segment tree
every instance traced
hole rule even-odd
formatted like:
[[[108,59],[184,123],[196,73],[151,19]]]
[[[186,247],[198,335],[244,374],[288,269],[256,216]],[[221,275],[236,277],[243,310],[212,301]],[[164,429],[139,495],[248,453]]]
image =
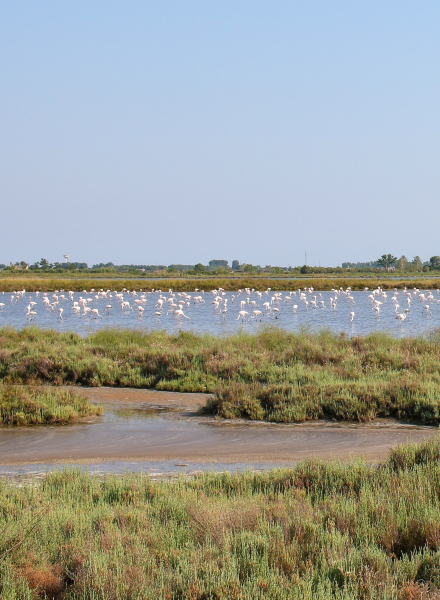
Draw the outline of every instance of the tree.
[[[412,265],[414,269],[414,270],[419,271],[422,269],[423,265],[421,258],[419,256],[415,256],[412,261]]]
[[[195,265],[194,270],[197,272],[205,272],[205,266],[201,263],[199,263]]]
[[[244,271],[247,272],[254,272],[256,271],[256,267],[251,264],[246,264],[244,267]]]
[[[226,260],[212,260],[210,261],[209,262],[209,266],[213,267],[222,268],[227,268],[228,266],[228,261]]]
[[[397,262],[397,267],[400,271],[404,271],[406,267],[408,262],[407,258],[403,255],[402,255]]]
[[[43,258],[41,258],[40,263],[40,267],[43,269],[47,269],[49,266],[49,261],[47,259]]]
[[[302,274],[306,274],[310,272],[310,271],[307,265],[303,265],[300,270],[301,275]]]
[[[430,258],[430,266],[431,270],[439,270],[440,268],[440,256],[434,256]]]
[[[237,260],[233,260],[232,263],[232,269],[235,270],[239,270],[240,266],[239,261]]]
[[[377,261],[378,264],[383,267],[387,270],[391,267],[397,262],[397,258],[390,254],[383,254]]]

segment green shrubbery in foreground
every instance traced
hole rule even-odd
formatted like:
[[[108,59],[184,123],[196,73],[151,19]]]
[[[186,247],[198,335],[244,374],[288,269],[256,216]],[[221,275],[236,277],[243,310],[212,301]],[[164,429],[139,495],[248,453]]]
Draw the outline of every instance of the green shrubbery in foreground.
[[[0,424],[13,425],[28,425],[46,423],[69,423],[86,416],[102,414],[102,408],[91,404],[84,396],[71,390],[61,390],[54,388],[41,389],[28,386],[18,386],[0,385]]]
[[[52,473],[36,485],[32,481],[19,487],[5,479],[0,480],[0,592],[2,600],[41,598],[128,600],[231,600],[278,599],[331,600],[432,600],[440,598],[440,440],[395,449],[383,465],[371,466],[360,460],[348,464],[305,461],[295,468],[243,474],[204,474],[191,479],[155,482],[142,475],[107,476],[101,479],[73,470]]]
[[[101,386],[148,387],[164,390],[187,392],[211,392],[215,396],[207,398],[206,412],[228,418],[266,419],[277,422],[297,422],[321,418],[366,421],[377,417],[392,416],[435,424],[440,423],[440,338],[437,332],[428,337],[397,339],[381,333],[372,334],[366,337],[347,338],[329,333],[291,333],[273,327],[254,334],[238,334],[225,338],[182,332],[175,336],[159,331],[102,330],[84,338],[72,333],[62,333],[34,328],[19,330],[0,329],[0,379],[9,384],[27,383],[74,384]]]

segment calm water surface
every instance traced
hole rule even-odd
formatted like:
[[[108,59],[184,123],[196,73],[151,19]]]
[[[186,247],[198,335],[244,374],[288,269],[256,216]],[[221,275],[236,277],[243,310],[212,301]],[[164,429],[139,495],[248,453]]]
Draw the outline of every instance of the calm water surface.
[[[394,291],[376,295],[375,299],[382,303],[378,315],[373,309],[370,291],[354,292],[350,294],[314,291],[305,293],[308,306],[300,297],[297,288],[294,295],[283,291],[274,301],[275,291],[263,292],[261,297],[255,292],[189,292],[171,294],[167,291],[146,293],[144,299],[141,292],[123,292],[123,299],[114,292],[106,292],[105,297],[95,292],[74,293],[70,298],[68,292],[48,293],[49,307],[43,304],[43,294],[27,293],[21,295],[6,293],[0,295],[0,327],[9,326],[21,328],[33,323],[41,328],[54,328],[61,331],[73,331],[83,336],[103,328],[114,327],[144,330],[159,329],[172,333],[183,330],[220,335],[226,335],[243,330],[252,332],[269,323],[290,331],[296,331],[305,328],[316,331],[326,328],[337,333],[345,332],[349,335],[364,335],[377,330],[386,331],[398,337],[419,335],[440,328],[440,294],[437,289],[431,292],[408,290],[409,297],[400,289],[393,302]],[[84,314],[84,306],[76,314],[72,306],[85,301],[91,310],[97,310],[98,314]],[[177,304],[182,302],[183,315],[173,313],[172,303]],[[396,314],[408,309],[407,318],[402,324],[396,318]],[[26,317],[27,305],[36,313],[32,318]],[[336,298],[336,309],[331,308],[330,299]],[[241,309],[247,312],[243,319],[238,313]],[[130,303],[123,311],[122,301]],[[221,299],[217,306],[214,302],[216,297]],[[350,323],[350,312],[356,313]],[[255,316],[254,310],[259,310],[262,314]],[[157,302],[164,298],[162,308]],[[312,307],[315,300],[318,307]],[[422,308],[429,305],[429,310]],[[269,307],[263,305],[268,302]]]

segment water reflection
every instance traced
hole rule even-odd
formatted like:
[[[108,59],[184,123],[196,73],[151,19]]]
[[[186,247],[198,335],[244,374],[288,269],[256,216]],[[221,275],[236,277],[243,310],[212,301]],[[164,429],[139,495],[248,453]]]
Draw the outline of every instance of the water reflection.
[[[438,289],[433,291],[431,300],[427,300],[429,293],[420,299],[419,293],[409,290],[410,302],[402,290],[398,291],[393,302],[393,292],[387,292],[385,297],[376,296],[381,303],[378,310],[374,310],[369,291],[338,295],[335,309],[329,301],[336,297],[334,292],[306,292],[306,302],[300,299],[298,289],[294,295],[282,291],[276,299],[276,292],[260,293],[254,291],[239,293],[225,292],[196,292],[180,293],[158,292],[142,294],[139,290],[134,297],[133,293],[124,292],[122,300],[129,303],[129,308],[121,310],[122,299],[113,292],[106,292],[105,298],[95,293],[56,294],[57,300],[53,300],[53,294],[48,294],[48,298],[54,305],[45,306],[41,295],[25,293],[22,298],[12,294],[3,294],[0,298],[5,307],[0,312],[0,327],[9,326],[21,328],[33,323],[42,328],[54,328],[60,331],[73,331],[83,336],[110,327],[135,329],[144,331],[158,329],[173,333],[181,331],[227,335],[240,331],[254,332],[268,324],[291,331],[297,331],[303,328],[313,331],[328,329],[337,333],[345,332],[349,335],[364,335],[374,331],[386,331],[397,337],[419,335],[440,328],[440,297]],[[29,305],[36,314],[32,319],[25,317]],[[402,314],[406,308],[406,318],[402,321],[396,319],[397,314]],[[350,323],[350,312],[356,313]],[[242,318],[239,313],[242,309],[246,313]],[[84,316],[84,306],[89,310]],[[59,308],[63,309],[60,317]]]

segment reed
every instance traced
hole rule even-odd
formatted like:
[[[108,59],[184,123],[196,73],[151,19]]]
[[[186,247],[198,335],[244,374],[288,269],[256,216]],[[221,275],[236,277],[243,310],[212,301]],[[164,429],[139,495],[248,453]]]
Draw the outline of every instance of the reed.
[[[11,292],[24,289],[30,292],[41,291],[70,290],[78,292],[94,289],[122,290],[123,288],[149,291],[156,290],[192,291],[197,288],[206,291],[222,288],[227,291],[236,291],[247,287],[262,290],[269,288],[280,291],[288,291],[312,287],[321,291],[329,291],[336,288],[345,288],[350,287],[354,290],[362,290],[366,287],[373,289],[379,286],[386,290],[397,288],[399,289],[416,287],[420,289],[437,289],[440,285],[439,277],[394,280],[386,277],[380,278],[374,277],[324,277],[306,278],[285,276],[272,278],[259,276],[245,277],[228,276],[220,278],[215,276],[211,277],[204,275],[200,277],[152,278],[109,277],[104,274],[102,278],[95,276],[54,277],[53,275],[36,277],[32,275],[27,276],[8,276],[2,275],[0,279],[0,292]]]
[[[46,423],[52,424],[71,423],[83,417],[102,414],[102,407],[91,404],[85,396],[72,390],[62,390],[54,388],[37,388],[29,386],[20,386],[0,385],[0,422],[4,425],[32,425]]]
[[[148,476],[129,474],[99,477],[71,469],[49,473],[43,481],[15,483],[0,479],[0,595],[5,599],[62,598],[66,600],[166,599],[217,600],[289,600],[296,597],[305,600],[438,600],[440,593],[440,514],[439,439],[424,444],[397,448],[386,462],[374,467],[359,459],[348,464],[307,460],[293,468],[272,470],[261,473],[223,474],[207,473],[190,478],[181,477],[173,481],[152,481]],[[414,462],[414,456],[425,457]]]
[[[210,393],[203,411],[225,418],[263,419],[276,422],[298,422],[323,418],[342,420],[368,421],[378,417],[392,417],[431,424],[440,424],[440,335],[435,332],[425,337],[397,339],[379,332],[365,337],[348,338],[324,331],[292,333],[276,328],[264,329],[255,334],[241,333],[224,338],[181,331],[178,335],[169,335],[162,331],[147,332],[111,329],[104,329],[85,338],[73,333],[66,333],[29,327],[22,330],[0,329],[0,379],[9,384],[42,383],[57,385],[121,386],[185,392]]]

